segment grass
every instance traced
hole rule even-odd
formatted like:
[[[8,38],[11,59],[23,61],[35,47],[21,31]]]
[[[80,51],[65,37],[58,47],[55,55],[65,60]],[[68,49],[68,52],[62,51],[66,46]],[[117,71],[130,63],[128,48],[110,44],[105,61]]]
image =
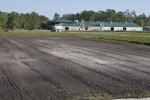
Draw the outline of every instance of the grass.
[[[77,37],[92,39],[102,40],[113,41],[128,43],[132,43],[137,44],[146,45],[150,46],[150,32],[142,32],[126,33],[120,33],[122,32],[118,33],[120,32],[116,33],[81,33],[65,32],[55,32],[45,31],[47,30],[43,31],[39,30],[29,31],[25,31],[21,30],[23,31],[19,30],[21,31],[14,31],[4,32],[0,32],[0,35],[65,35]]]
[[[139,44],[146,45],[150,46],[150,33],[117,33],[113,34],[101,34],[101,35],[99,39],[107,40],[112,41],[124,42],[129,43]]]
[[[0,48],[0,51],[5,51],[7,49],[5,48]]]
[[[144,92],[139,94],[131,93],[127,93],[123,95],[111,95],[102,93],[94,94],[88,93],[90,94],[85,94],[81,96],[77,96],[70,98],[65,99],[68,100],[109,100],[116,99],[125,98],[123,99],[128,98],[143,98],[150,97],[150,91],[145,90]]]

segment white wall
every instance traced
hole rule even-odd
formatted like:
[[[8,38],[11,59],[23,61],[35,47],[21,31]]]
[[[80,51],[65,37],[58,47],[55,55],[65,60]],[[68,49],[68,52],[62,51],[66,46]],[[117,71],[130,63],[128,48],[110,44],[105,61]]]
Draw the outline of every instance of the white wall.
[[[54,30],[62,30],[63,29],[62,26],[54,26],[54,28],[53,26]]]
[[[126,27],[126,31],[143,31],[143,28],[141,27]],[[53,29],[56,30],[65,30],[65,26],[53,26]],[[69,30],[80,30],[78,29],[82,30],[79,26],[68,26],[69,28]],[[102,26],[101,31],[111,31],[111,27],[103,27]],[[114,31],[123,31],[123,27],[114,27]],[[100,30],[100,27],[89,27],[88,30]],[[82,29],[85,30],[85,28]]]
[[[127,26],[126,31],[143,31],[143,28],[141,27],[128,27]]]
[[[79,26],[62,26],[62,28],[65,32],[65,28],[68,27],[69,27],[69,30],[72,31],[79,31],[79,29],[82,30]],[[84,28],[84,30],[85,30],[85,29]]]
[[[88,27],[88,30],[95,31],[99,31],[100,29],[100,27]]]
[[[102,31],[111,31],[111,27],[102,27]]]
[[[114,31],[123,31],[123,27],[114,27]]]
[[[143,31],[143,28],[141,27],[128,27],[127,26],[126,31]],[[123,27],[114,27],[114,31],[123,31]],[[111,31],[111,27],[104,27],[103,26],[102,31]]]

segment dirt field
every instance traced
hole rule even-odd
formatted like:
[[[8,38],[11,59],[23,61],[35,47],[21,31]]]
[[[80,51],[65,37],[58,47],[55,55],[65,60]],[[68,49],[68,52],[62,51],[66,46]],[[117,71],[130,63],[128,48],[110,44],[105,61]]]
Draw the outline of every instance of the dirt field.
[[[81,95],[88,93],[105,93],[113,95],[122,95],[128,93],[141,93],[145,91],[150,91],[150,47],[146,46],[137,45],[131,44],[125,44],[121,43],[98,40],[83,39],[75,37],[67,36],[43,36],[20,35],[16,36],[0,36],[0,99],[3,100],[63,100],[69,97]]]

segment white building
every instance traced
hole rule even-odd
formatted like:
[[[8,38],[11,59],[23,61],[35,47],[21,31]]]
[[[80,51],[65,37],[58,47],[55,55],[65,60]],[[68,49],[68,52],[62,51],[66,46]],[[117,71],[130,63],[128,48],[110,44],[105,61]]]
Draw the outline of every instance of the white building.
[[[134,23],[126,22],[86,22],[82,21],[82,22],[75,21],[63,20],[56,20],[58,21],[54,21],[48,22],[48,29],[50,29],[56,31],[143,31],[143,27],[140,26]]]
[[[145,31],[150,31],[150,26],[146,26],[142,29]]]

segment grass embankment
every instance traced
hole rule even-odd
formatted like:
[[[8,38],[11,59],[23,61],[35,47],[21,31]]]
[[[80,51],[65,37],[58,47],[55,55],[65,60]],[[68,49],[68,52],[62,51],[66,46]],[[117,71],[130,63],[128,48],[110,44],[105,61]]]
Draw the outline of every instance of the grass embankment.
[[[0,35],[66,35],[78,37],[91,39],[95,39],[99,40],[99,39],[103,40],[114,41],[122,42],[131,43],[137,44],[148,45],[150,46],[150,32],[145,32],[129,33],[118,33],[120,32],[116,33],[82,33],[66,32],[55,32],[45,31],[36,30],[32,31],[14,31],[4,32],[0,32]]]

